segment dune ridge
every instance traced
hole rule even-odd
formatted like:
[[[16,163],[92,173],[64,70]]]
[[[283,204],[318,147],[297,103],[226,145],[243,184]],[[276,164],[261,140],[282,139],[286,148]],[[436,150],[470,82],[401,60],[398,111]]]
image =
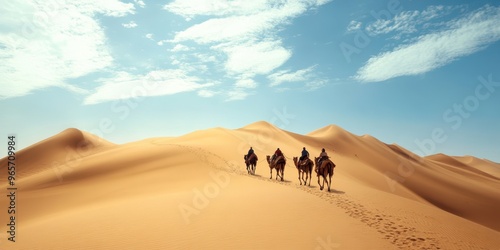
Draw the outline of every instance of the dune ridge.
[[[237,129],[216,128],[197,131],[178,137],[154,138],[118,145],[77,129],[69,129],[17,152],[19,196],[19,219],[22,235],[17,242],[9,245],[9,249],[90,249],[239,248],[326,249],[330,248],[353,249],[492,249],[500,245],[500,218],[496,216],[500,208],[500,183],[498,175],[500,164],[470,156],[459,157],[442,155],[420,157],[395,144],[387,144],[369,135],[357,136],[335,125],[329,125],[303,135],[284,130],[264,121],[260,121]],[[298,185],[297,171],[291,160],[292,156],[298,156],[302,147],[307,147],[313,158],[324,147],[337,165],[331,192],[319,191],[316,175],[312,178],[311,187]],[[285,183],[271,179],[265,156],[272,154],[278,146],[286,154]],[[256,176],[247,175],[242,157],[251,145],[259,157]],[[0,215],[0,225],[6,225],[6,215]],[[7,199],[0,199],[0,207],[7,207]],[[6,179],[7,171],[0,171],[0,179]],[[0,164],[6,166],[6,158],[2,158]],[[4,181],[0,187],[7,190]]]

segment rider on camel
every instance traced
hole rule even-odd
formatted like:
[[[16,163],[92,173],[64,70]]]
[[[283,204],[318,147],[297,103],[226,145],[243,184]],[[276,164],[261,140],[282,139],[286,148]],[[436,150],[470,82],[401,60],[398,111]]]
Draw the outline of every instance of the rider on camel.
[[[304,146],[303,149],[301,153],[300,161],[301,161],[305,160],[309,158],[309,153]]]
[[[252,147],[250,147],[250,148],[247,155],[247,160],[249,160],[251,155],[254,154],[254,151]]]
[[[283,156],[283,154],[279,148],[278,147],[274,154],[271,160],[272,162],[279,156]]]
[[[329,158],[324,148],[323,147],[322,151],[319,156],[318,161],[318,166],[320,166],[321,168],[322,161]]]

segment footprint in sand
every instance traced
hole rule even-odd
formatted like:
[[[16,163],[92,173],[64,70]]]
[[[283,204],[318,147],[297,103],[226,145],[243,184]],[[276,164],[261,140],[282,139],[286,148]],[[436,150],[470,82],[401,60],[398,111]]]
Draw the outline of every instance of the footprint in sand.
[[[203,149],[180,145],[171,145],[185,148],[196,155],[200,160],[209,166],[216,169],[233,172],[233,173],[286,186],[291,186],[310,194],[314,195],[340,208],[345,210],[346,214],[354,218],[359,220],[382,235],[381,237],[402,249],[441,249],[436,239],[432,238],[426,238],[419,235],[425,235],[425,232],[417,232],[416,228],[408,227],[400,223],[404,223],[404,218],[395,218],[380,211],[372,211],[364,207],[366,206],[354,201],[346,194],[338,195],[335,193],[327,193],[307,186],[303,186],[289,182],[283,182],[259,176],[248,175],[244,169],[240,170],[234,169],[228,161],[218,155]],[[224,163],[226,167],[219,166],[209,159],[216,159]]]

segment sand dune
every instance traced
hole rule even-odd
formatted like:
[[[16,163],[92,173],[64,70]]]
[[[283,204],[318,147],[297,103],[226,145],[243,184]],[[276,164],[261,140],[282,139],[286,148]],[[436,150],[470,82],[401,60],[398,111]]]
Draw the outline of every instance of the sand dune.
[[[235,130],[216,128],[198,131],[183,136],[170,138],[152,138],[125,144],[117,145],[77,129],[70,129],[17,152],[18,202],[16,243],[8,242],[6,233],[0,241],[1,249],[160,249],[183,248],[202,249],[497,249],[500,244],[500,164],[470,156],[454,157],[441,154],[422,158],[395,144],[386,144],[369,135],[357,136],[335,125],[326,126],[305,135],[282,130],[266,122],[257,122]],[[315,175],[310,186],[299,186],[297,171],[290,158],[298,156],[304,145],[314,157],[324,147],[337,165],[333,179],[332,192],[320,191]],[[271,178],[264,156],[272,154],[278,146],[287,157],[284,183]],[[251,145],[260,159],[255,176],[247,174],[242,158]],[[1,225],[9,223],[6,211],[0,218]],[[8,199],[0,199],[0,207],[8,207]],[[5,180],[8,174],[6,170],[0,172],[0,179]],[[7,232],[7,226],[1,226],[1,232]],[[2,191],[7,189],[6,183],[2,182]],[[6,167],[6,157],[0,163]]]

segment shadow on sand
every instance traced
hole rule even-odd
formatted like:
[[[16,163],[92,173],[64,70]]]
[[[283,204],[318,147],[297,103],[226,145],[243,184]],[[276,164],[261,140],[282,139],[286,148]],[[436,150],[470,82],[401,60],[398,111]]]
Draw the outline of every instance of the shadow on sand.
[[[310,189],[317,189],[318,191],[324,192],[320,190],[319,191],[319,186],[317,185],[315,185],[311,184],[311,186],[307,185],[301,185],[301,187],[306,187]],[[331,188],[330,193],[341,194],[345,194],[345,192],[340,190],[338,190]],[[326,186],[325,188],[327,188]]]
[[[267,179],[271,181],[273,181],[285,183],[292,183],[292,181],[286,179],[285,178],[282,182],[280,178],[279,177],[276,181],[276,177],[274,175],[273,178],[269,178],[269,176],[264,176],[257,174],[253,174],[255,175],[251,175],[259,178]]]
[[[345,194],[345,192],[340,190],[331,189],[330,192],[330,193],[341,194]]]

